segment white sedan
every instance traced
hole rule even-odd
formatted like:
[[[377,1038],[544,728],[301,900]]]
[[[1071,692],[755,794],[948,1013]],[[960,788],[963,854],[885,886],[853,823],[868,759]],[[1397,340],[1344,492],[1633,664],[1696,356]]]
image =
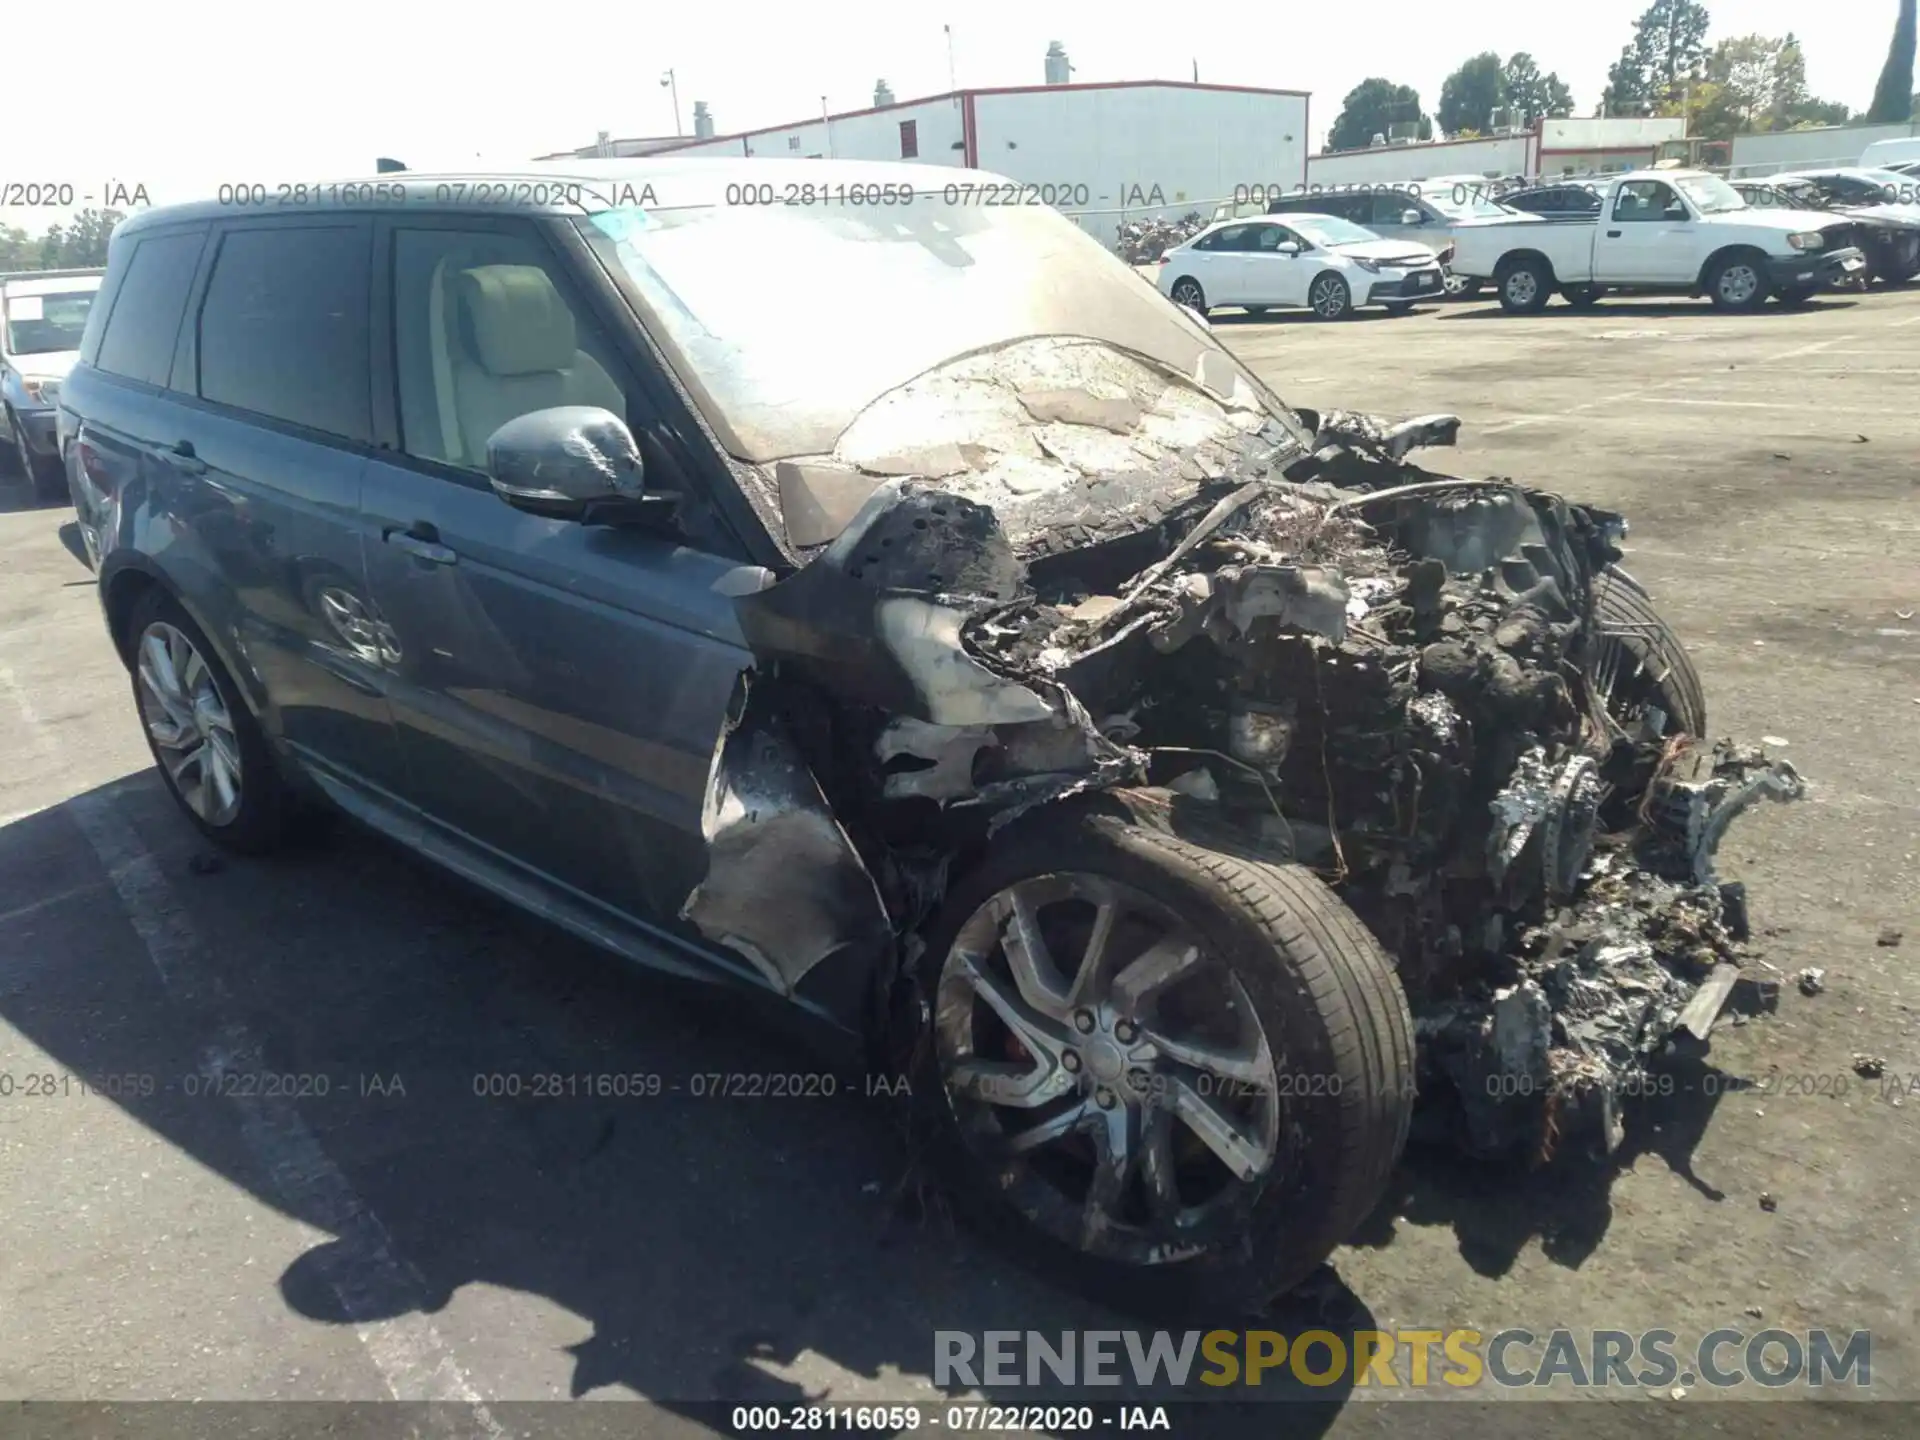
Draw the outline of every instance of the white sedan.
[[[1272,307],[1306,307],[1323,319],[1338,319],[1363,306],[1380,305],[1399,314],[1421,299],[1438,299],[1443,290],[1442,267],[1433,249],[1403,241],[1383,239],[1360,225],[1325,214],[1286,214],[1283,221],[1274,217],[1218,221],[1162,257],[1156,283],[1164,295],[1204,316],[1213,307],[1238,306],[1257,316]]]

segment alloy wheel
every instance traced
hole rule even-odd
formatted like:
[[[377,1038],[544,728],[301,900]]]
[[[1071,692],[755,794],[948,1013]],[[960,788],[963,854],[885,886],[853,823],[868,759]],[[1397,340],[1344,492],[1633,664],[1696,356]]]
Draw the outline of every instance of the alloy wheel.
[[[1197,1253],[1209,1220],[1251,1204],[1280,1154],[1284,1120],[1276,1059],[1239,976],[1207,953],[1183,918],[1142,891],[1105,877],[1078,873],[1042,875],[1003,889],[973,913],[944,957],[934,1008],[934,1041],[944,1088],[966,1145],[995,1172],[996,1183],[1044,1232],[1087,1254],[1139,1264],[1163,1263]]]
[[[156,754],[182,801],[203,821],[216,827],[231,823],[241,809],[242,775],[239,745],[231,713],[208,664],[183,631],[164,621],[154,621],[142,634],[136,655],[140,709]]]
[[[1341,283],[1333,276],[1325,276],[1315,283],[1310,298],[1310,303],[1315,312],[1325,319],[1336,319],[1347,309],[1347,299]]]
[[[1199,286],[1191,280],[1182,280],[1173,287],[1172,298],[1176,303],[1196,309],[1201,309],[1203,296]]]

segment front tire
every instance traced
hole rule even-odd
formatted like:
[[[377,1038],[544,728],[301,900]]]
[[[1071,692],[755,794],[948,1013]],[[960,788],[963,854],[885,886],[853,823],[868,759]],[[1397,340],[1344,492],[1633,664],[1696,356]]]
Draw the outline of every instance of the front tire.
[[[1443,292],[1449,299],[1468,300],[1477,296],[1483,287],[1483,281],[1477,277],[1457,275],[1449,271],[1443,274]]]
[[[955,885],[926,937],[921,980],[933,1014],[912,1087],[941,1169],[967,1212],[1042,1267],[1107,1303],[1154,1311],[1220,1304],[1251,1310],[1306,1278],[1375,1206],[1404,1143],[1413,1095],[1412,1023],[1392,964],[1353,914],[1308,870],[1215,852],[1095,806],[1067,805],[1030,816]]]
[[[1707,277],[1705,288],[1715,309],[1733,313],[1746,313],[1756,310],[1765,303],[1771,288],[1762,259],[1756,253],[1736,252],[1717,261]]]
[[[152,755],[171,794],[189,819],[209,840],[237,853],[260,854],[280,847],[290,832],[296,805],[275,765],[260,728],[203,632],[173,597],[155,585],[136,602],[128,621],[133,695]]]
[[[1313,280],[1308,293],[1308,304],[1317,318],[1327,321],[1341,320],[1348,317],[1352,310],[1351,293],[1344,279],[1332,272],[1324,272]]]

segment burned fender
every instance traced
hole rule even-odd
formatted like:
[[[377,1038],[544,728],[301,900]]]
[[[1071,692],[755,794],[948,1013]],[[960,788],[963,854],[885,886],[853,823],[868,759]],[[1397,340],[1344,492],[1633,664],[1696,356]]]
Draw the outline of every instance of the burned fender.
[[[702,816],[709,870],[680,912],[709,939],[744,956],[773,988],[788,997],[815,966],[842,951],[879,958],[893,938],[886,909],[872,876],[831,809],[817,779],[773,705],[756,695],[752,675],[742,675],[733,715],[711,767]]]

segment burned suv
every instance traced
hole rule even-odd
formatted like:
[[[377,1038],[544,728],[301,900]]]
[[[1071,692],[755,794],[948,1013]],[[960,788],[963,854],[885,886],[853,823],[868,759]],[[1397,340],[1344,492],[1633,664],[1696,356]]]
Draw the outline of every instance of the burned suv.
[[[242,852],[268,849],[323,800],[505,896],[650,967],[773,991],[857,1041],[867,1064],[906,1078],[930,1155],[974,1212],[1080,1282],[1138,1301],[1267,1297],[1317,1265],[1373,1207],[1404,1143],[1416,1101],[1475,1150],[1549,1152],[1617,1141],[1622,1088],[1677,1027],[1709,1025],[1739,943],[1710,855],[1726,818],[1755,795],[1793,793],[1793,773],[1706,736],[1704,699],[1684,651],[1619,564],[1622,519],[1502,480],[1455,479],[1414,466],[1410,452],[1452,442],[1458,420],[1293,411],[1188,317],[1051,210],[967,204],[991,178],[933,166],[680,160],[591,164],[527,176],[381,175],[284,209],[190,204],[126,221],[61,405],[60,448],[113,640],[165,782],[203,833]]]

